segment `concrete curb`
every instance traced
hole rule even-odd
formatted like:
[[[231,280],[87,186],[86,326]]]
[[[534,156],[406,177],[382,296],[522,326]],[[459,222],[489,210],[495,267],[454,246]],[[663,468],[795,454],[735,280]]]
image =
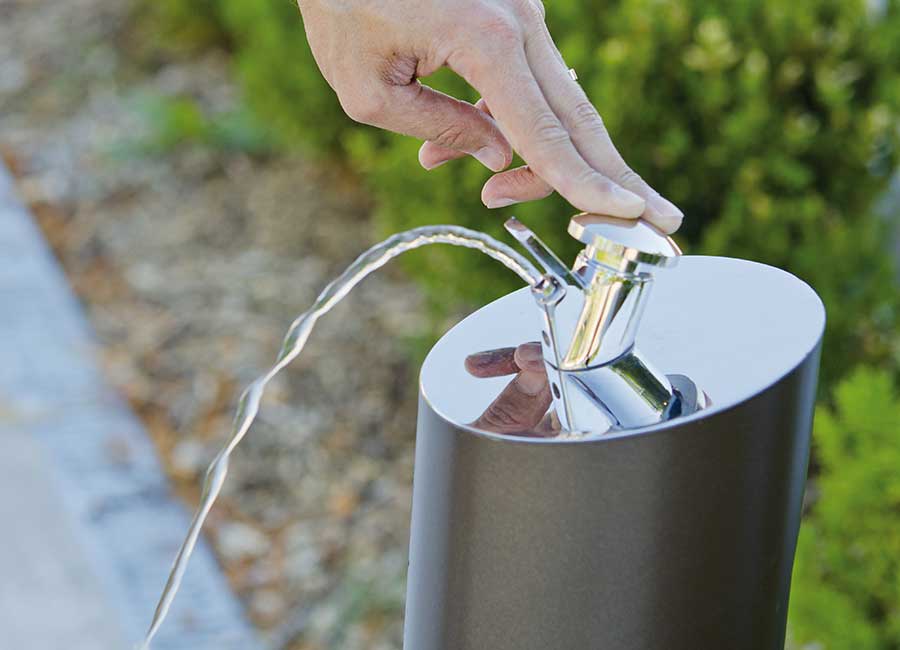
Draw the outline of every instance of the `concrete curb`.
[[[27,211],[15,198],[9,174],[0,166],[0,354],[0,508],[7,552],[0,554],[0,647],[36,650],[89,650],[123,649],[136,645],[146,627],[189,520],[186,509],[172,498],[153,446],[140,422],[104,380],[96,365],[92,335],[75,296]],[[199,545],[180,594],[153,650],[252,650],[262,647],[207,545]]]

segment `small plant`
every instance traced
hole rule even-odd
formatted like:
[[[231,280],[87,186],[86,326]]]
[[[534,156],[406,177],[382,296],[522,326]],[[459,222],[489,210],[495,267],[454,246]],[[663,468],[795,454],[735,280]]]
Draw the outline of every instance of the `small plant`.
[[[834,409],[821,407],[816,414],[814,444],[821,471],[815,483],[817,499],[801,529],[790,608],[790,628],[797,647],[824,650],[897,650],[900,646],[900,391],[888,372],[862,368],[836,387]]]
[[[142,115],[148,133],[124,144],[120,153],[154,155],[182,146],[201,146],[224,151],[238,151],[251,154],[265,154],[276,148],[272,136],[255,115],[243,107],[217,113],[209,113],[194,99],[183,97],[145,96],[138,99],[138,110]]]

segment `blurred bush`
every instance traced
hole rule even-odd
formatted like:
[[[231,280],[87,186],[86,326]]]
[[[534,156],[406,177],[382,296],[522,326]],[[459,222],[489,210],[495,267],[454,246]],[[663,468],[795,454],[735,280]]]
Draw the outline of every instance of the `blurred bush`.
[[[109,152],[115,155],[128,156],[161,154],[177,146],[192,145],[223,151],[239,152],[261,157],[276,150],[272,135],[267,126],[261,124],[256,114],[242,106],[231,110],[215,112],[206,109],[194,98],[141,94],[134,103],[136,111],[142,115],[146,132],[119,143]]]
[[[824,386],[861,361],[884,362],[892,355],[899,310],[886,222],[872,211],[897,166],[900,107],[900,6],[896,0],[879,3],[861,0],[741,1],[734,2],[639,0],[606,1],[560,0],[547,4],[548,21],[569,64],[576,68],[588,94],[597,103],[618,146],[635,169],[688,215],[680,235],[691,252],[745,257],[789,269],[812,284],[822,296],[830,312],[823,368]],[[153,5],[156,14],[179,24],[178,34],[219,34],[231,49],[250,107],[278,132],[280,143],[345,160],[367,181],[377,202],[376,219],[384,233],[427,223],[451,222],[501,233],[502,215],[483,208],[478,197],[487,172],[473,161],[457,162],[426,173],[416,163],[417,142],[349,122],[314,64],[295,5],[287,0],[226,0],[189,6],[182,0],[164,0]],[[438,306],[486,301],[516,286],[512,278],[491,261],[454,250],[431,250],[414,258],[418,274]],[[572,208],[556,197],[514,209],[515,213],[537,229],[551,245],[571,254],[575,248],[563,230]],[[445,71],[428,82],[460,97],[476,99],[464,82]],[[453,283],[443,273],[453,267]]]
[[[801,529],[791,602],[792,633],[800,647],[813,647],[825,650],[897,650],[900,646],[900,477],[900,393],[888,372],[860,369],[836,387],[834,408],[819,407],[816,417],[814,444],[822,470],[816,482],[817,500]]]

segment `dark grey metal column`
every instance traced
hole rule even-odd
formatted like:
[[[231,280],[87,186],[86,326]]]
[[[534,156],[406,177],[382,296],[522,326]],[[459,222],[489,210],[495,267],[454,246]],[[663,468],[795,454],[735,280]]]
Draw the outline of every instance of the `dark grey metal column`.
[[[789,274],[758,264],[721,258],[685,257],[669,277],[661,278],[637,342],[664,372],[687,374],[708,394],[713,404],[699,413],[646,428],[572,440],[505,436],[469,427],[509,379],[469,379],[461,367],[465,353],[533,340],[540,327],[526,291],[514,293],[482,309],[449,332],[434,348],[422,369],[405,638],[405,650],[699,650],[773,650],[783,648],[790,579],[806,471],[824,310],[811,289]]]

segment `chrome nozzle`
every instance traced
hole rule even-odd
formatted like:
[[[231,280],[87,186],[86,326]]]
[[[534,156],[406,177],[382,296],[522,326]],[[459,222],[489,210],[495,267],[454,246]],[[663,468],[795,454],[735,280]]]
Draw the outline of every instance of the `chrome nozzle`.
[[[561,422],[567,431],[598,430],[598,419],[606,422],[605,429],[623,429],[652,424],[699,408],[698,404],[686,405],[668,377],[654,368],[635,348],[635,339],[649,296],[655,269],[675,266],[681,251],[672,239],[644,221],[619,219],[591,214],[580,214],[572,218],[568,232],[586,246],[579,254],[571,271],[538,237],[519,221],[511,218],[506,225],[507,230],[529,250],[545,271],[545,278],[557,287],[551,300],[535,292],[537,303],[544,313],[543,343],[545,360]],[[570,291],[580,291],[583,300],[575,325],[563,328],[557,319],[558,309]],[[695,390],[689,394],[703,395]]]
[[[628,351],[633,345],[642,314],[652,287],[652,272],[658,268],[673,267],[682,253],[672,239],[641,219],[631,221],[590,214],[581,214],[572,218],[568,232],[586,245],[576,260],[573,273],[582,280],[585,299],[581,314],[563,363],[565,369],[572,370],[590,367],[609,362]]]

